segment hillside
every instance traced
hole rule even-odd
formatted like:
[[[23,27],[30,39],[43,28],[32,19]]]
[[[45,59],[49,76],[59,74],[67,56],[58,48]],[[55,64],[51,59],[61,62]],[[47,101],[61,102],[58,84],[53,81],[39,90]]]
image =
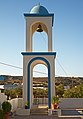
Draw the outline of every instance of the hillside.
[[[56,85],[63,84],[66,86],[68,85],[71,86],[75,86],[83,83],[83,77],[55,77],[55,83]],[[0,80],[0,84],[12,84],[17,83],[21,84],[23,81],[23,77],[21,76],[14,76],[4,75],[0,75],[0,77],[3,77],[1,78],[0,79],[3,79],[1,80]],[[48,82],[47,77],[38,77],[40,78],[36,77],[34,79],[33,77],[33,82],[36,83],[41,83],[42,82],[47,83]]]

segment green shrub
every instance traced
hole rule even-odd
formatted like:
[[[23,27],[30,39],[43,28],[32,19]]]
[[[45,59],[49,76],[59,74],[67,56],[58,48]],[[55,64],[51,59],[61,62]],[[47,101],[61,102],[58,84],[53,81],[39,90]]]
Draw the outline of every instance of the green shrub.
[[[4,113],[9,112],[10,112],[12,107],[10,103],[11,102],[5,101],[2,103],[2,108]]]
[[[0,119],[3,119],[4,117],[4,113],[2,109],[0,109]]]
[[[55,104],[56,103],[57,105],[60,101],[59,98],[60,97],[54,96],[52,98],[52,103]]]

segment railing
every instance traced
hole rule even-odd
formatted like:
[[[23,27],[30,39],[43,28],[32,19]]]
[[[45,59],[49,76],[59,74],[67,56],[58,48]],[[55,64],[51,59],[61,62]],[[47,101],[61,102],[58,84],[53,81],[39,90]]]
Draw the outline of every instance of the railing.
[[[48,104],[48,98],[34,98],[33,103],[34,105],[37,104],[35,105],[40,104]]]

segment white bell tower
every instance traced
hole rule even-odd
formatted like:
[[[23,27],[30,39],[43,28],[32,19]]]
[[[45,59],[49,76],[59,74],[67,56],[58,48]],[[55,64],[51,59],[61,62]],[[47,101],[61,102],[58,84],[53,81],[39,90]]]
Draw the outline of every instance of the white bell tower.
[[[44,7],[40,5],[35,5],[37,6],[34,6],[29,14],[24,14],[24,15],[26,19],[26,51],[24,52],[22,52],[23,58],[23,103],[25,104],[26,101],[28,101],[28,110],[29,108],[30,110],[33,105],[33,80],[32,71],[35,65],[40,64],[44,64],[48,69],[48,109],[51,109],[52,98],[55,94],[55,62],[56,52],[53,52],[52,49],[52,28],[53,24],[54,14],[50,14],[45,7]],[[47,33],[48,37],[48,51],[46,52],[32,52],[32,37],[35,31],[40,32],[45,31]]]

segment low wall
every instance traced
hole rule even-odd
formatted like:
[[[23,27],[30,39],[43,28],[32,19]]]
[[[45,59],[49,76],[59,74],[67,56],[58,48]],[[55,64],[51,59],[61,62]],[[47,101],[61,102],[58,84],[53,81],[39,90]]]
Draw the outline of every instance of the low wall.
[[[60,101],[59,105],[61,109],[80,109],[78,108],[83,109],[83,98],[61,98]],[[18,107],[19,108],[23,108],[23,99],[21,98],[16,98],[8,101],[11,103],[12,107],[12,111],[16,111]],[[44,98],[37,98],[39,99],[35,98],[34,99],[35,102],[33,103],[38,104],[36,103],[41,104],[47,104],[48,103],[48,99],[46,98],[42,99]],[[38,103],[37,101],[38,99]]]
[[[0,90],[0,102],[1,104],[5,101],[7,100],[7,96],[3,93],[2,94]]]
[[[18,108],[22,108],[23,106],[23,98],[18,98]]]
[[[61,98],[60,100],[60,104],[59,105],[61,109],[68,109],[66,108],[71,109],[80,109],[78,108],[83,109],[83,98]]]
[[[13,112],[17,110],[17,108],[22,108],[22,104],[23,100],[22,98],[15,98],[8,101],[10,102],[12,106],[12,110],[11,111]]]
[[[17,109],[18,105],[18,98],[14,98],[16,99],[12,99],[8,101],[11,103],[12,107],[11,111],[13,112]]]

